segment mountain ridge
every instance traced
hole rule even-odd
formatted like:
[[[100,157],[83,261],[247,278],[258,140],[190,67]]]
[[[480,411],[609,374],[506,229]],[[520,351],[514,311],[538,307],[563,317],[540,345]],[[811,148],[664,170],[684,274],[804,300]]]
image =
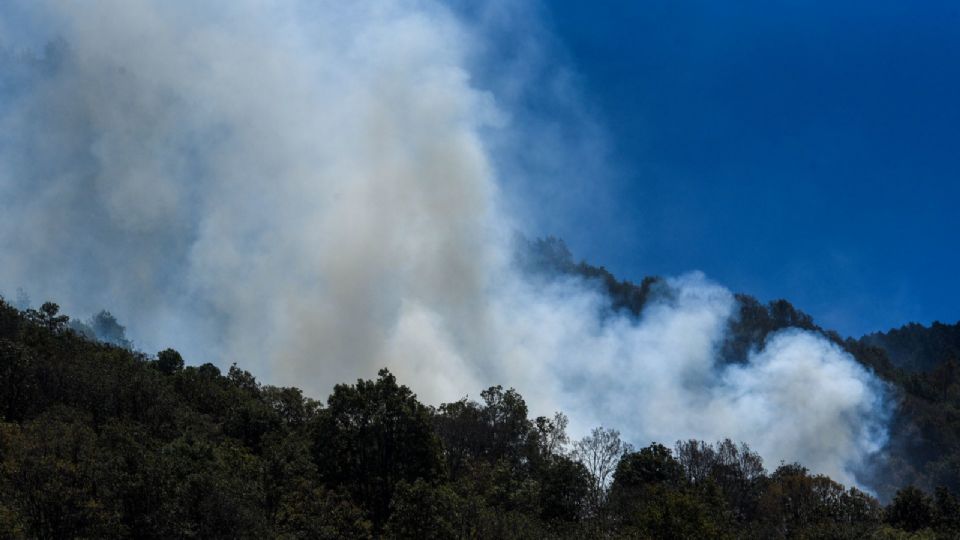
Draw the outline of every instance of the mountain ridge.
[[[214,364],[189,365],[171,348],[153,356],[119,345],[128,341],[103,342],[59,313],[55,303],[21,311],[0,300],[0,532],[9,537],[120,536],[153,537],[544,537],[666,534],[720,538],[820,536],[853,538],[927,529],[946,538],[960,530],[955,514],[960,483],[960,370],[950,358],[928,371],[911,371],[896,364],[874,338],[840,338],[783,299],[763,304],[748,295],[736,294],[738,315],[732,319],[720,359],[740,363],[772,334],[792,326],[821,334],[875,372],[893,389],[896,399],[887,448],[863,468],[878,499],[808,471],[800,464],[782,464],[769,474],[749,447],[731,442],[678,441],[672,450],[657,443],[637,450],[622,442],[616,430],[600,428],[571,446],[563,414],[529,420],[522,396],[499,385],[480,392],[482,403],[465,399],[428,408],[386,370],[373,380],[337,385],[326,403],[305,397],[300,389],[266,386],[234,364],[225,375]],[[609,298],[611,309],[639,317],[663,280],[651,276],[638,284],[619,280],[603,268],[575,262],[561,240],[533,240],[528,258],[517,262],[529,272],[560,272],[596,282]],[[588,465],[605,444],[617,442],[604,471]],[[790,516],[788,500],[807,499],[806,518]],[[907,324],[915,339],[921,340],[933,330]]]

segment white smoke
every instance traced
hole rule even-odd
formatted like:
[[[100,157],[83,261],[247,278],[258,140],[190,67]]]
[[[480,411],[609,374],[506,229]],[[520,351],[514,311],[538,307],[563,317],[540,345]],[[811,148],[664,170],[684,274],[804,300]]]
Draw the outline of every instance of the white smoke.
[[[716,352],[735,307],[731,293],[696,273],[667,281],[638,320],[609,312],[604,296],[576,278],[533,284],[510,266],[512,220],[505,211],[533,201],[503,201],[497,171],[516,169],[498,163],[499,147],[525,129],[507,107],[512,101],[482,90],[472,71],[485,34],[435,1],[283,1],[235,0],[219,2],[104,0],[81,2],[24,0],[0,7],[0,28],[33,27],[58,44],[43,53],[7,41],[0,98],[0,291],[23,285],[36,297],[57,299],[69,313],[91,313],[107,306],[125,323],[140,348],[178,347],[191,363],[236,361],[272,383],[297,385],[320,397],[336,383],[370,376],[386,365],[429,402],[455,399],[491,384],[515,385],[538,414],[564,409],[582,430],[594,423],[616,426],[636,442],[731,438],[749,442],[770,462],[797,461],[851,484],[856,466],[884,443],[883,389],[877,380],[838,348],[810,333],[784,332],[742,364],[720,366]],[[548,153],[562,159],[557,141]]]

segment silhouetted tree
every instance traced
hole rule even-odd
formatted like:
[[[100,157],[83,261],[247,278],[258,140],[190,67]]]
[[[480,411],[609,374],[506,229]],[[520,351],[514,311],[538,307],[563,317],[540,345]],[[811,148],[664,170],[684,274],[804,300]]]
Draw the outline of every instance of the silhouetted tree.
[[[316,459],[322,480],[334,486],[343,486],[358,505],[368,510],[376,529],[381,529],[389,516],[389,508],[395,487],[402,481],[413,482],[420,478],[431,482],[442,474],[441,447],[432,427],[429,410],[417,401],[415,395],[405,386],[398,385],[394,376],[384,368],[376,381],[358,380],[355,385],[337,385],[328,400],[328,406],[318,417],[315,443]]]
[[[157,368],[163,373],[168,374],[172,374],[181,370],[184,368],[184,362],[179,352],[171,348],[158,352],[157,359]]]
[[[909,486],[898,491],[890,506],[886,509],[885,521],[895,527],[910,532],[926,528],[932,525],[934,516],[933,504],[930,497],[914,486]]]
[[[127,339],[125,334],[126,328],[120,324],[117,320],[109,311],[101,310],[89,320],[88,325],[93,331],[97,338],[103,342],[126,348],[132,348],[132,343]]]
[[[28,309],[26,313],[28,320],[44,327],[52,332],[58,332],[63,330],[70,318],[65,315],[59,315],[59,305],[52,302],[46,302],[37,310]]]

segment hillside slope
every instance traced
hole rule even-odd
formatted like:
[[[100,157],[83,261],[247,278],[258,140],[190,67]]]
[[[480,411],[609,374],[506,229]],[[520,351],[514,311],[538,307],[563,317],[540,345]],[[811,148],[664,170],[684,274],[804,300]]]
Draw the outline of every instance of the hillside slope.
[[[564,416],[530,419],[521,395],[498,386],[481,392],[482,402],[461,401],[432,408],[422,404],[386,370],[375,380],[338,385],[325,404],[304,397],[298,389],[266,386],[235,365],[224,375],[214,365],[186,366],[176,351],[166,350],[154,357],[87,339],[70,328],[53,303],[22,313],[0,300],[0,535],[13,538],[118,537],[157,538],[216,537],[333,538],[337,537],[526,538],[604,536],[754,538],[821,536],[853,538],[927,528],[946,536],[957,532],[957,499],[944,489],[931,496],[904,489],[885,510],[871,496],[809,473],[800,465],[782,465],[770,474],[746,445],[678,442],[673,451],[657,443],[635,452],[611,430],[600,430],[571,446],[567,444]]]
[[[797,309],[788,300],[780,299],[765,304],[746,294],[737,294],[737,315],[731,322],[722,345],[721,358],[728,362],[744,362],[749,351],[762,348],[767,338],[779,330],[794,327],[816,332],[845,349],[858,361],[871,369],[890,384],[896,402],[891,421],[891,438],[887,451],[877,456],[864,472],[872,487],[882,500],[890,500],[899,488],[912,484],[930,491],[941,485],[960,493],[960,322],[953,326],[936,323],[929,327],[913,323],[886,333],[871,334],[858,339],[844,338],[835,332],[818,326],[811,316]],[[556,238],[522,240],[518,263],[529,272],[545,274],[566,274],[592,280],[610,297],[611,308],[640,317],[652,289],[661,281],[657,277],[647,277],[638,284],[619,280],[605,269],[582,262],[577,263],[564,242]]]
[[[960,321],[952,325],[935,322],[928,327],[915,323],[907,324],[897,329],[869,334],[860,339],[862,343],[881,348],[895,366],[911,372],[922,372],[934,370],[945,363],[960,361]]]

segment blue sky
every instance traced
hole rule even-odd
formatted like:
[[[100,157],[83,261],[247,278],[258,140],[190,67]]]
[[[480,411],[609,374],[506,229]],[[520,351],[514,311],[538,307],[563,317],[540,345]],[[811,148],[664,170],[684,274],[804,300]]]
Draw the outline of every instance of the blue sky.
[[[599,125],[610,153],[582,151],[604,165],[585,165],[582,182],[564,202],[561,195],[536,232],[565,237],[574,253],[627,279],[700,270],[722,284],[765,300],[785,297],[827,326],[850,336],[897,326],[906,322],[960,321],[960,286],[957,282],[960,191],[960,3],[938,0],[821,2],[817,1],[611,0],[595,3],[578,0],[551,0],[532,13],[546,18],[547,32],[532,39],[552,37],[563,51],[556,63],[573,70],[583,111]],[[0,26],[0,40],[39,48],[50,36],[34,29],[12,4]],[[584,185],[599,194],[582,197]],[[503,43],[502,56],[515,44]]]
[[[568,238],[574,252],[627,278],[700,269],[721,283],[764,300],[785,297],[825,325],[850,336],[911,322],[954,322],[960,319],[960,288],[958,284],[960,213],[960,4],[930,0],[922,2],[853,1],[845,2],[662,0],[640,2],[609,0],[599,4],[574,0],[549,2],[552,30],[562,44],[593,113],[608,135],[617,176],[606,205],[583,210],[557,233]],[[584,234],[583,223],[597,224]]]

